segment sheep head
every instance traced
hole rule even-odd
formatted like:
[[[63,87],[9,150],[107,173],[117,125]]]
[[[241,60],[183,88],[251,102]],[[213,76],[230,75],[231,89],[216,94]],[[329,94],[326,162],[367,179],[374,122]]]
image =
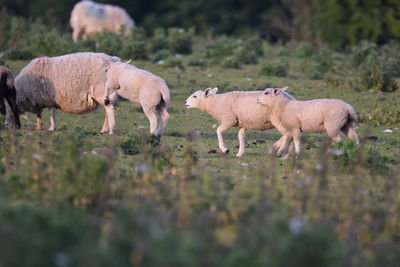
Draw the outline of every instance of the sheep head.
[[[214,87],[216,88],[208,88],[204,91],[198,90],[200,91],[197,91],[187,98],[185,102],[185,106],[188,108],[199,108],[201,104],[202,101],[206,98],[217,93],[218,89],[218,88]]]
[[[257,103],[260,104],[268,106],[272,106],[280,97],[286,97],[283,95],[283,91],[284,93],[288,87],[285,87],[281,88],[266,88],[262,94],[257,98]]]

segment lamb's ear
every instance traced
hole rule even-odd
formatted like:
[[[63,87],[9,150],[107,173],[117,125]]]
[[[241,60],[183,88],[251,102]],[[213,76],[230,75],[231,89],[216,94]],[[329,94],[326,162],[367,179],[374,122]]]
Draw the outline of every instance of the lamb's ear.
[[[273,90],[273,94],[276,95],[277,95],[281,92],[281,88],[274,88]]]
[[[288,86],[281,88],[281,92],[285,92],[287,90]]]
[[[131,59],[130,59],[124,63],[129,64],[131,64],[129,63],[133,60]]]
[[[210,89],[212,88],[207,88],[205,91],[205,95],[206,97],[216,94],[218,90],[218,88],[214,87],[216,88]]]
[[[263,92],[264,95],[268,95],[271,89],[272,88],[266,88]]]

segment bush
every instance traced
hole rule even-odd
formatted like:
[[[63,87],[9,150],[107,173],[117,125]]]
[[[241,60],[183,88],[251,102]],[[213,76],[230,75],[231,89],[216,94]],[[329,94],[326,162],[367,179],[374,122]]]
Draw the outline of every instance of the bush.
[[[360,65],[358,72],[358,78],[361,84],[367,89],[371,89],[381,91],[385,91],[389,92],[397,90],[397,82],[395,81],[391,71],[385,62],[381,61],[376,53],[372,53],[372,54],[368,56],[364,64]]]
[[[280,62],[267,62],[269,61],[262,63],[261,66],[260,74],[262,75],[269,76],[273,76],[286,77],[287,75],[287,66],[285,63],[278,61]]]
[[[293,50],[292,54],[296,57],[302,58],[309,57],[314,53],[314,47],[309,43],[301,43]]]
[[[400,103],[393,104],[395,105],[376,104],[375,108],[368,114],[362,114],[360,119],[365,122],[369,122],[375,126],[393,126],[400,125]]]

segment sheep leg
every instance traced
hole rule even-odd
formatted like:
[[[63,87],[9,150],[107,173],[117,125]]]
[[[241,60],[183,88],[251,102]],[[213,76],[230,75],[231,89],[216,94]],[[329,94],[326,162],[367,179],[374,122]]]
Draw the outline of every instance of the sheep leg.
[[[109,134],[113,134],[115,129],[115,110],[114,105],[110,104],[109,104],[105,106],[106,114],[107,119],[109,128]]]
[[[237,157],[241,157],[244,153],[245,149],[245,145],[246,129],[244,128],[240,128],[238,133],[239,145],[239,151],[236,156]]]
[[[4,97],[0,97],[0,112],[4,117],[6,114],[6,109],[5,104],[3,98]]]
[[[36,112],[36,130],[42,130],[43,126],[43,121],[41,115],[41,111],[37,111],[39,112]]]
[[[229,153],[229,149],[225,146],[222,134],[225,131],[231,128],[233,126],[225,124],[221,124],[217,129],[217,132],[216,130],[218,141],[219,147],[223,153],[227,154]]]
[[[358,135],[357,135],[355,130],[355,126],[353,122],[349,122],[342,128],[342,132],[349,138],[356,142],[356,144],[359,144],[359,140]]]
[[[74,29],[73,32],[72,37],[74,43],[75,41],[75,44],[78,40],[81,33],[81,29]]]
[[[50,118],[50,124],[51,124],[49,129],[47,130],[50,131],[54,131],[56,130],[56,126],[55,113],[56,113],[54,108],[48,108],[48,110]]]
[[[157,129],[157,121],[158,119],[155,111],[155,107],[146,108],[142,106],[145,114],[148,119],[150,123],[150,133],[153,134],[157,135],[158,134]]]
[[[102,133],[108,133],[109,131],[109,126],[108,121],[107,114],[106,112],[104,121],[103,126],[101,132]]]
[[[7,102],[9,107],[10,107],[14,117],[14,123],[16,128],[20,128],[21,126],[19,115],[19,113],[16,101],[16,92],[15,88],[11,88],[13,89],[9,90],[9,94],[6,94],[5,98]],[[2,100],[1,102],[4,104],[4,103]]]
[[[340,132],[336,129],[329,129],[329,127],[326,131],[328,136],[329,136],[333,143],[336,143],[341,141],[341,139]]]
[[[158,136],[160,136],[163,134],[164,130],[165,127],[169,118],[169,113],[167,112],[167,108],[164,104],[162,107],[157,107],[157,111],[158,115],[160,118],[160,123],[157,130],[156,131]]]
[[[286,158],[286,156],[289,152],[288,153],[289,148],[292,143],[292,140],[293,138],[291,134],[287,133],[288,134],[285,134],[281,137],[282,141],[280,141],[281,143],[280,147],[277,153],[276,154],[280,157]],[[279,140],[278,141],[279,143]]]
[[[293,135],[293,140],[295,148],[296,158],[299,158],[300,156],[300,147],[301,139],[300,141],[301,137],[300,132],[295,132]]]

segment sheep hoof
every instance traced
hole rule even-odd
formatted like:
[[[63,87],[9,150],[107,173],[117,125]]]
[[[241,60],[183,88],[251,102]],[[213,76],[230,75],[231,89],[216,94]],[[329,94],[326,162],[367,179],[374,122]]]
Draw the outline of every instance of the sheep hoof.
[[[236,157],[243,157],[241,156],[245,153],[238,153],[237,152]]]
[[[224,154],[229,154],[230,150],[229,149],[225,149],[227,150],[223,151]]]
[[[51,128],[51,127],[47,130],[50,131],[55,131],[55,128]]]

